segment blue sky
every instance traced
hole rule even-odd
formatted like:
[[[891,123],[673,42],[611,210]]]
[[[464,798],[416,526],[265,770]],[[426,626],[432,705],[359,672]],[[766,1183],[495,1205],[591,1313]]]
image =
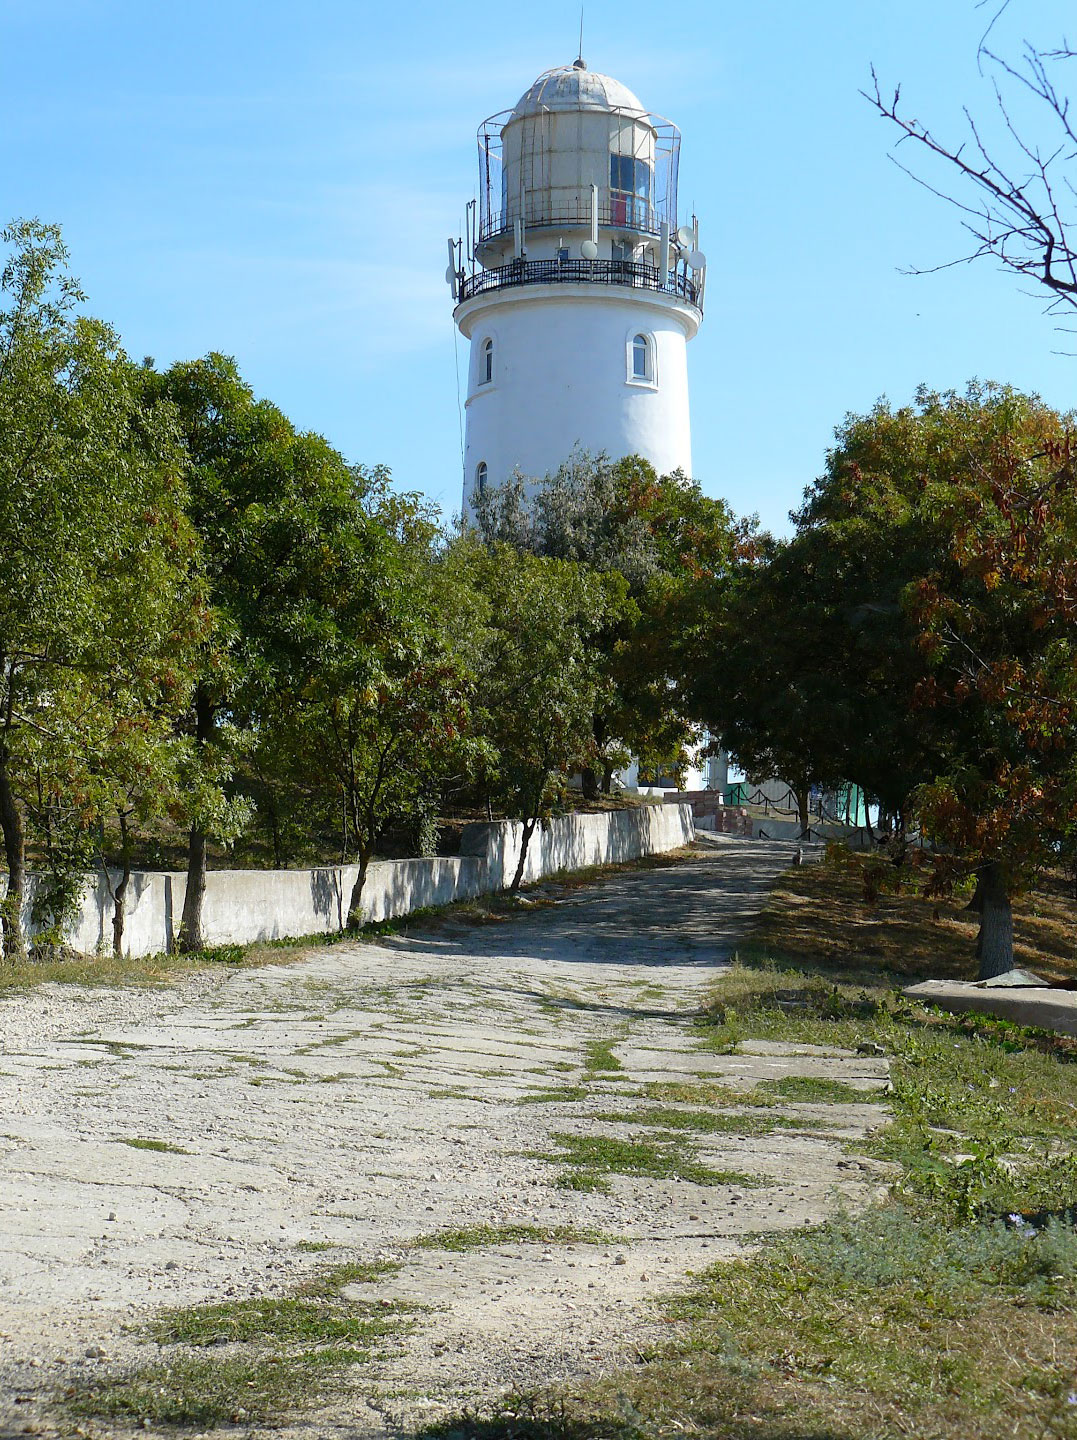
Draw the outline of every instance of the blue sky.
[[[577,2],[468,11],[436,4],[188,0],[181,6],[119,0],[0,0],[0,216],[35,215],[61,223],[92,310],[116,326],[129,352],[165,364],[216,349],[235,355],[246,378],[301,426],[321,431],[352,460],[390,465],[401,488],[421,490],[450,513],[460,502],[460,444],[454,332],[444,272],[446,236],[460,232],[464,205],[474,192],[474,131],[484,116],[510,106],[541,69],[574,59],[579,15]],[[963,253],[958,218],[901,174],[888,158],[893,138],[858,94],[874,61],[889,86],[900,81],[911,112],[946,134],[958,134],[962,103],[986,113],[992,100],[974,55],[990,12],[969,0],[688,6],[659,10],[638,0],[588,0],[584,49],[589,65],[616,76],[682,129],[681,212],[696,208],[709,261],[707,316],[690,352],[695,470],[705,489],[778,530],[821,464],[835,424],[884,395],[904,401],[919,383],[960,387],[971,376],[1011,381],[1067,409],[1074,397],[1077,362],[1038,301],[986,264],[910,278],[900,268],[942,262]],[[1023,36],[1055,43],[1073,16],[1063,3],[1014,0],[993,39],[1014,55]]]

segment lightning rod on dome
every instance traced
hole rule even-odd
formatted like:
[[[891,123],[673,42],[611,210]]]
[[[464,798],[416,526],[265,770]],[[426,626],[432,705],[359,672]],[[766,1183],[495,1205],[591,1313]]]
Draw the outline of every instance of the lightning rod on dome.
[[[575,68],[584,69],[586,68],[582,53],[583,49],[584,13],[584,4],[581,3],[580,14],[579,42],[577,59],[575,63]]]

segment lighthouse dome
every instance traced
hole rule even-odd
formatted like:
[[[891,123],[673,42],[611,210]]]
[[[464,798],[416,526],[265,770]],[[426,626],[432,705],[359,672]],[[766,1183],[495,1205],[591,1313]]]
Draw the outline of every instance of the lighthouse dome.
[[[574,65],[556,67],[541,74],[519,100],[513,110],[509,120],[559,111],[595,111],[600,112],[627,111],[641,114],[645,111],[640,100],[628,87],[612,77],[589,70],[578,60]]]

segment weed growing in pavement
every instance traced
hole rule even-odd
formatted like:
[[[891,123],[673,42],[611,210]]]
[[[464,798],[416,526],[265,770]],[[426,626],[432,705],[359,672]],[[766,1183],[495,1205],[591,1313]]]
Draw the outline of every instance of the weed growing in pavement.
[[[621,1062],[614,1053],[613,1048],[614,1042],[607,1040],[597,1040],[589,1043],[586,1048],[584,1070],[592,1075],[602,1072],[615,1072],[623,1069]]]
[[[179,1146],[163,1141],[142,1137],[133,1137],[113,1136],[115,1140],[132,1148],[149,1151],[185,1155],[190,1155],[192,1152]]]
[[[773,1080],[762,1081],[755,1088],[755,1093],[774,1094],[785,1100],[815,1103],[850,1105],[877,1103],[886,1098],[882,1088],[863,1089],[825,1077],[792,1075]]]
[[[650,1081],[640,1086],[640,1095],[652,1100],[699,1106],[703,1105],[749,1107],[754,1108],[759,1105],[771,1106],[776,1103],[772,1097],[758,1097],[754,1091],[738,1090],[726,1085],[695,1081]]]
[[[621,1124],[676,1131],[686,1130],[702,1134],[760,1135],[779,1127],[803,1128],[803,1122],[772,1113],[718,1112],[696,1109],[681,1109],[670,1106],[654,1106],[622,1112],[602,1112],[589,1115],[589,1119],[609,1124]]]
[[[202,1428],[232,1423],[278,1420],[282,1411],[294,1410],[339,1388],[351,1367],[369,1362],[414,1327],[417,1307],[377,1300],[357,1300],[344,1293],[351,1284],[373,1282],[399,1269],[392,1261],[348,1262],[313,1277],[290,1294],[176,1308],[162,1312],[144,1329],[144,1338],[157,1344],[159,1359],[90,1381],[68,1392],[67,1406],[74,1415]]]
[[[500,1225],[477,1224],[469,1226],[443,1230],[419,1237],[411,1243],[416,1248],[460,1252],[497,1246],[533,1243],[551,1245],[592,1244],[596,1245],[621,1243],[621,1237],[592,1228],[567,1225],[538,1226],[522,1224]]]
[[[578,1189],[605,1189],[607,1175],[618,1174],[655,1179],[680,1180],[706,1186],[726,1185],[755,1186],[767,1183],[761,1177],[714,1169],[697,1160],[692,1147],[686,1144],[681,1136],[670,1135],[661,1140],[647,1141],[614,1139],[610,1137],[556,1133],[551,1138],[562,1147],[559,1154],[529,1152],[533,1157],[566,1167],[555,1183],[561,1188]]]
[[[580,1086],[563,1086],[558,1088],[535,1090],[529,1091],[518,1097],[515,1103],[519,1105],[530,1104],[542,1104],[580,1101],[586,1099],[588,1095],[587,1088]]]

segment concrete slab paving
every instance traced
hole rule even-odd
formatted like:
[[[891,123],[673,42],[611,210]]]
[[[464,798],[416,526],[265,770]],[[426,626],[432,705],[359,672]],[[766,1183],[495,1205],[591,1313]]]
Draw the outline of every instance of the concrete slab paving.
[[[791,847],[747,842],[711,848],[676,867],[625,873],[499,924],[439,923],[404,937],[318,949],[291,965],[200,975],[164,990],[92,991],[53,986],[0,1003],[0,1158],[4,1171],[0,1236],[0,1434],[62,1433],[49,1399],[73,1379],[146,1358],[130,1328],[165,1306],[284,1292],[331,1260],[397,1258],[402,1270],[374,1293],[434,1307],[393,1357],[357,1371],[347,1399],[275,1428],[276,1435],[379,1435],[426,1420],[439,1409],[617,1364],[662,1332],[649,1302],[703,1265],[737,1253],[756,1234],[820,1220],[839,1203],[861,1204],[880,1188],[881,1172],[845,1154],[844,1143],[885,1122],[886,1061],[806,1046],[744,1045],[732,1056],[700,1050],[691,1021],[712,975],[728,959]],[[653,1129],[595,1118],[617,1107],[630,1117],[647,1082],[702,1077],[749,1094],[760,1081],[790,1075],[835,1078],[865,1092],[863,1104],[782,1106],[793,1124],[764,1133],[691,1136],[699,1161],[752,1179],[718,1186],[613,1174],[608,1194],[558,1188],[560,1134],[663,1140]],[[500,1245],[460,1254],[408,1244],[443,1228],[479,1225],[586,1225],[615,1238],[603,1245]],[[610,1046],[619,1070],[587,1068],[594,1042]],[[341,1247],[324,1257],[308,1252],[312,1243]]]
[[[924,1003],[936,1006],[951,1013],[983,1013],[1009,1020],[1016,1024],[1053,1030],[1063,1034],[1077,1036],[1077,990],[1064,990],[1047,986],[1037,987],[1025,985],[1013,988],[984,988],[979,982],[943,981],[929,980],[906,988],[905,994]]]

